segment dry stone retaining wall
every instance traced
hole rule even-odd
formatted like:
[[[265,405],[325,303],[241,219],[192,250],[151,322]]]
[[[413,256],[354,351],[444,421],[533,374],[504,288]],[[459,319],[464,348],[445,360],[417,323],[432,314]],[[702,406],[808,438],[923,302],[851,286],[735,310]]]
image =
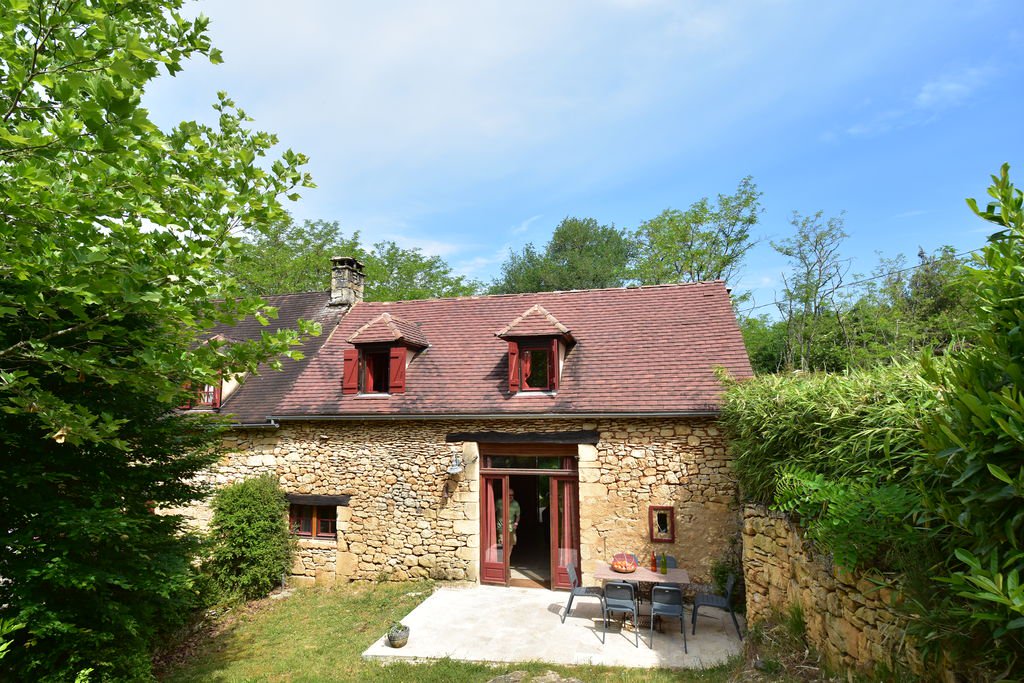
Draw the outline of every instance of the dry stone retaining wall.
[[[216,487],[271,472],[287,493],[350,495],[349,507],[338,507],[338,540],[299,539],[300,550],[293,571],[300,582],[330,583],[336,580],[402,580],[425,577],[476,581],[479,569],[479,452],[477,443],[445,443],[445,435],[452,432],[550,432],[597,430],[599,443],[578,446],[580,489],[581,565],[586,577],[596,562],[624,550],[648,557],[651,550],[675,555],[695,579],[707,579],[712,563],[723,556],[740,529],[735,482],[729,470],[724,440],[713,419],[688,419],[516,420],[500,421],[441,420],[355,421],[287,423],[277,430],[236,430],[226,438],[227,456],[204,479]],[[648,533],[648,505],[675,505],[676,543],[651,544]],[[453,478],[445,472],[455,452],[470,464],[461,476]],[[206,508],[191,511],[197,519],[209,518]]]
[[[745,506],[743,517],[743,562],[746,587],[746,605],[748,624],[766,619],[774,612],[788,613],[792,606],[799,605],[805,618],[807,639],[832,665],[855,669],[872,669],[880,664],[892,669],[901,667],[919,670],[918,664],[904,641],[905,620],[893,608],[896,593],[863,576],[833,568],[828,558],[818,555],[804,538],[801,529],[783,514],[766,511],[762,506]]]

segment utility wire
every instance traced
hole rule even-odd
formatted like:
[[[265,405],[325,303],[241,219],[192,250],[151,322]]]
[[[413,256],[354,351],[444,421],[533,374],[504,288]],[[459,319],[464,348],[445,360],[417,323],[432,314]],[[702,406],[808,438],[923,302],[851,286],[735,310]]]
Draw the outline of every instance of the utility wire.
[[[928,263],[922,263],[917,265],[889,272],[840,285],[836,289],[842,289],[869,282],[875,280],[906,272],[912,271],[930,264]],[[776,301],[768,303],[754,306],[738,313],[741,316],[746,316],[749,312],[763,308],[773,306],[777,306],[779,302]],[[975,253],[977,249],[968,251],[953,255],[952,258],[957,259]]]

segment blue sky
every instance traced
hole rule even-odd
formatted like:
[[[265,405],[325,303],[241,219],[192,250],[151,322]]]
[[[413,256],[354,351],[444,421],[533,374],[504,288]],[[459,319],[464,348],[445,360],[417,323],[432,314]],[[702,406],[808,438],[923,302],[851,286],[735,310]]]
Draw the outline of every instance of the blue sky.
[[[279,2],[216,0],[187,6],[211,18],[211,36],[226,58],[221,66],[196,60],[175,78],[163,77],[151,86],[145,100],[159,124],[169,126],[183,119],[211,119],[215,92],[225,89],[255,120],[255,126],[278,134],[282,145],[308,154],[317,187],[290,207],[296,217],[338,220],[347,233],[358,229],[367,243],[384,238],[442,256],[461,274],[492,280],[509,249],[546,242],[558,221],[570,214],[630,228],[670,207],[684,209],[702,196],[732,191],[741,177],[752,174],[764,194],[758,246],[734,287],[754,290],[756,304],[771,302],[786,264],[767,243],[789,235],[791,212],[845,214],[852,271],[867,273],[877,264],[876,250],[889,257],[950,244],[962,252],[982,245],[987,231],[966,209],[964,197],[982,197],[991,175],[1007,160],[1024,186],[1024,4],[1018,0],[861,2],[592,0],[577,2]]]

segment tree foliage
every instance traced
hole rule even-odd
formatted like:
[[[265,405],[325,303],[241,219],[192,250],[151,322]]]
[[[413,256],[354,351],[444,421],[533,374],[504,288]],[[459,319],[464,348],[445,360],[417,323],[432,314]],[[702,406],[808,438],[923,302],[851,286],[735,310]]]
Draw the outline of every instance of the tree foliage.
[[[217,491],[212,501],[213,516],[211,522],[210,537],[212,548],[208,566],[215,583],[225,596],[252,599],[265,597],[291,567],[292,543],[287,520],[288,503],[274,475],[267,475],[238,482]]]
[[[840,249],[847,236],[842,215],[824,220],[820,211],[810,217],[794,212],[791,222],[796,230],[795,234],[772,244],[774,249],[789,259],[792,269],[791,274],[784,277],[783,297],[778,306],[786,322],[787,334],[785,366],[805,370],[813,369],[836,369],[843,366],[835,351],[842,346],[836,298],[849,267],[848,261],[842,259]]]
[[[923,357],[926,375],[941,388],[942,408],[924,427],[928,457],[922,458],[915,473],[923,495],[922,521],[932,526],[949,553],[942,571],[946,582],[964,602],[950,606],[951,612],[987,632],[988,645],[1004,652],[1024,652],[1024,589],[1020,581],[1024,563],[1024,334],[1024,194],[1010,182],[1008,165],[1004,165],[988,191],[994,201],[981,210],[973,199],[967,202],[975,213],[998,228],[982,251],[977,266],[969,271],[981,312],[972,345],[955,354],[947,366],[937,365],[927,356]],[[1024,673],[1024,662],[1015,661],[1013,670]]]
[[[453,273],[451,267],[439,255],[427,256],[417,248],[405,249],[390,241],[382,241],[374,244],[373,249],[365,255],[366,288],[365,296],[368,301],[393,301],[442,297],[468,296],[477,293],[481,286],[478,282]]]
[[[741,318],[740,322],[752,365],[757,373],[772,373],[801,367],[801,359],[810,370],[862,368],[883,364],[907,362],[926,348],[943,355],[973,340],[970,322],[974,318],[975,292],[967,277],[968,266],[948,245],[930,254],[920,250],[917,264],[908,267],[905,257],[882,258],[870,276],[853,283],[856,287],[842,286],[824,305],[817,318],[809,315],[810,324],[805,324],[804,310],[787,297],[781,308],[785,318],[773,319],[766,315]],[[805,354],[799,355],[800,336],[806,337],[808,330],[812,335]]]
[[[325,290],[329,287],[331,279],[331,256],[366,257],[358,241],[358,232],[347,238],[341,230],[338,223],[319,220],[296,224],[290,217],[265,226],[246,228],[237,255],[228,263],[227,270],[248,293],[262,296]]]
[[[643,284],[656,284],[724,279],[731,284],[737,276],[747,252],[757,243],[751,233],[761,214],[760,199],[762,195],[750,175],[740,181],[735,193],[728,195],[719,194],[715,205],[706,196],[694,203],[685,211],[668,208],[656,217],[641,224],[635,235],[639,250],[636,266],[636,278]]]
[[[240,282],[248,293],[266,295],[325,290],[330,284],[332,256],[349,256],[357,258],[365,264],[366,279],[364,296],[367,301],[390,301],[472,295],[480,289],[479,283],[453,273],[452,268],[439,256],[426,256],[418,248],[406,249],[391,241],[376,242],[370,252],[361,247],[359,231],[347,237],[336,222],[306,220],[299,226],[289,219],[264,227],[246,229],[237,257],[228,264],[228,272]]]
[[[239,245],[232,233],[244,225],[269,224],[286,216],[277,199],[309,183],[301,155],[286,150],[277,161],[266,158],[277,139],[247,127],[247,116],[225,95],[218,96],[215,124],[184,122],[168,132],[156,127],[140,104],[144,88],[162,70],[174,75],[190,57],[221,58],[206,36],[207,20],[181,17],[179,0],[95,1],[7,0],[0,10],[0,391],[0,438],[5,460],[0,472],[0,515],[6,532],[0,562],[0,618],[24,622],[4,660],[21,680],[69,680],[88,668],[100,679],[145,679],[149,670],[147,646],[161,624],[173,624],[192,591],[189,540],[178,517],[151,515],[148,507],[175,507],[200,494],[185,482],[210,461],[217,425],[175,416],[170,409],[182,402],[184,383],[203,384],[283,355],[315,326],[277,332],[247,343],[195,343],[211,325],[252,315],[264,321],[275,313],[221,274]]]
[[[520,253],[510,252],[508,259],[501,265],[502,275],[491,285],[491,292],[501,294],[615,287],[623,286],[629,278],[636,247],[629,236],[613,226],[603,225],[592,218],[566,217],[556,228],[551,239],[542,251],[532,244],[527,244]]]

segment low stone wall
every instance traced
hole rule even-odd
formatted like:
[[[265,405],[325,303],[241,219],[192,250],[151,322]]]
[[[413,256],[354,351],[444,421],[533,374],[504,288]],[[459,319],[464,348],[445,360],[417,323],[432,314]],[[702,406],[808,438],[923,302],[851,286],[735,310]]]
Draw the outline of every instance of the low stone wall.
[[[300,581],[405,579],[425,577],[476,581],[479,575],[480,497],[478,443],[445,443],[448,432],[557,432],[591,430],[599,433],[597,445],[578,445],[581,546],[580,564],[586,579],[596,563],[624,550],[647,558],[652,550],[676,556],[695,580],[708,580],[712,563],[726,554],[730,539],[738,536],[740,520],[735,482],[729,470],[724,439],[713,420],[706,418],[678,419],[552,419],[490,421],[460,420],[414,420],[287,423],[277,430],[238,430],[227,436],[227,455],[204,479],[216,487],[269,472],[277,477],[285,492],[351,496],[348,507],[338,507],[338,540],[301,539],[294,571]],[[675,506],[676,543],[650,543],[648,528],[648,505]],[[445,472],[455,452],[470,464],[459,478],[450,478]],[[193,516],[201,519],[208,511],[193,509]]]
[[[805,541],[801,529],[783,514],[767,511],[763,506],[745,506],[743,513],[743,561],[746,590],[747,621],[752,624],[764,619],[774,611],[786,614],[794,604],[802,608],[808,641],[833,665],[853,669],[870,670],[880,664],[890,668],[919,669],[904,641],[905,620],[892,607],[898,595],[865,577],[835,569],[828,558],[815,553],[809,542]]]

